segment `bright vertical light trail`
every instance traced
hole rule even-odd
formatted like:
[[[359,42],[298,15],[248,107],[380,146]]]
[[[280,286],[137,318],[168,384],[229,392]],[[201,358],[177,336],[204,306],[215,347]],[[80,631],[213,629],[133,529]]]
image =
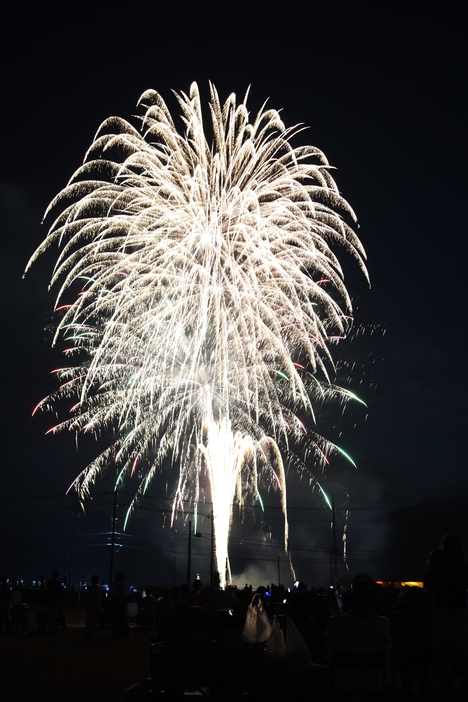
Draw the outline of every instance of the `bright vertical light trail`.
[[[334,366],[329,344],[349,333],[351,305],[337,254],[339,247],[356,258],[365,274],[364,251],[353,230],[354,212],[339,193],[324,154],[314,146],[292,146],[302,128],[286,128],[276,110],[264,108],[251,119],[245,100],[238,105],[232,94],[222,106],[215,88],[211,85],[209,139],[206,135],[198,87],[193,83],[189,95],[177,94],[184,130],[178,130],[162,97],[150,89],[140,99],[140,131],[121,118],[111,117],[101,125],[82,165],[50,205],[45,216],[53,220],[47,236],[30,260],[28,267],[52,244],[61,248],[50,285],[59,284],[57,309],[61,308],[55,340],[63,337],[73,344],[66,352],[70,364],[56,372],[61,387],[40,403],[41,409],[53,409],[65,396],[76,399],[70,417],[54,428],[115,436],[113,443],[81,472],[74,486],[84,498],[102,470],[114,463],[120,476],[139,475],[140,483],[133,506],[164,461],[170,461],[178,473],[174,515],[184,500],[212,499],[215,518],[217,564],[223,584],[233,503],[248,495],[258,499],[257,479],[269,480],[281,490],[287,544],[285,465],[305,472],[320,468],[337,447],[315,431],[316,410],[330,399],[346,402],[354,396],[330,383],[328,370]]]

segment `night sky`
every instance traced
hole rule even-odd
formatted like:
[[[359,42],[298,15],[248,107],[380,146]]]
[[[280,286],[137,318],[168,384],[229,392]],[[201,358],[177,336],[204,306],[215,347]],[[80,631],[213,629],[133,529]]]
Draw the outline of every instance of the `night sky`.
[[[20,1],[4,13],[1,27],[3,130],[0,187],[3,250],[2,303],[2,445],[0,505],[0,571],[33,579],[57,566],[62,575],[69,572],[74,521],[73,578],[88,579],[95,570],[105,581],[108,570],[112,486],[110,478],[99,483],[85,515],[73,521],[74,497],[64,492],[95,450],[87,443],[77,453],[73,436],[43,436],[54,419],[46,415],[31,417],[33,407],[56,386],[50,373],[62,356],[49,346],[54,294],[46,292],[55,255],[45,255],[23,279],[25,264],[46,233],[40,222],[47,205],[78,167],[102,120],[114,114],[130,120],[142,91],[154,87],[177,115],[172,89],[187,91],[195,79],[206,103],[211,79],[223,100],[234,91],[240,100],[250,84],[249,106],[254,113],[264,102],[281,111],[287,126],[303,123],[310,128],[300,139],[324,150],[341,192],[357,213],[371,279],[370,290],[352,260],[344,261],[347,285],[354,299],[356,327],[364,329],[348,350],[355,364],[351,385],[368,404],[368,410],[335,417],[330,426],[359,467],[357,473],[336,462],[323,483],[335,497],[340,519],[349,507],[357,522],[349,521],[349,541],[363,557],[391,552],[384,516],[390,511],[435,499],[468,501],[465,449],[467,379],[464,373],[466,341],[465,225],[467,64],[464,23],[455,3],[442,7],[432,2],[394,3],[295,3],[275,6],[258,3],[181,4],[170,11],[159,9],[158,3],[133,3],[124,11],[109,3],[44,3],[35,10]],[[186,524],[167,529],[171,476],[162,475],[119,543],[118,562],[133,580],[166,582],[185,580]],[[329,571],[330,515],[316,495],[293,480],[290,495],[291,540],[300,578],[323,580]],[[278,497],[270,495],[271,515],[260,517],[253,508],[243,528],[233,530],[233,569],[242,579],[273,579],[281,555],[284,581],[288,579],[285,555],[281,553],[281,523]],[[195,569],[207,573],[210,524],[205,518],[200,525]],[[375,515],[383,518],[380,531],[370,524]]]

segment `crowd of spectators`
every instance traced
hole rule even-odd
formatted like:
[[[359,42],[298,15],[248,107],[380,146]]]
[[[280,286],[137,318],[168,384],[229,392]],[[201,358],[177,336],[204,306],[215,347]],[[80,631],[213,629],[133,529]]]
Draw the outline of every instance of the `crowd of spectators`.
[[[458,536],[448,535],[443,539],[440,547],[431,552],[424,574],[424,587],[379,587],[370,576],[363,573],[358,575],[349,589],[308,588],[305,582],[298,582],[290,589],[273,584],[252,590],[252,586],[220,588],[216,581],[204,586],[200,579],[176,587],[159,589],[147,587],[138,592],[129,592],[122,573],[118,573],[107,591],[99,585],[98,575],[92,577],[81,602],[86,614],[85,636],[94,637],[98,628],[108,628],[114,637],[129,636],[129,622],[139,628],[149,630],[149,635],[167,651],[184,651],[185,669],[189,669],[188,660],[196,661],[190,669],[193,675],[201,669],[208,657],[216,669],[214,686],[227,674],[220,651],[228,651],[229,666],[235,660],[246,673],[233,683],[241,686],[259,684],[259,659],[270,656],[274,663],[274,673],[289,667],[284,677],[292,691],[291,678],[302,693],[330,684],[330,654],[365,656],[381,653],[397,673],[402,687],[408,692],[414,681],[419,694],[426,694],[429,683],[446,700],[453,699],[453,676],[458,673],[464,692],[468,692],[468,611],[467,607],[468,567],[462,543]],[[247,612],[252,602],[266,612],[276,637],[293,632],[305,644],[297,656],[286,646],[249,645],[243,638]],[[62,589],[55,570],[46,586],[42,605],[37,612],[39,631],[52,634],[57,628]],[[21,590],[17,586],[13,591],[6,578],[2,576],[0,588],[0,632],[11,633],[16,607],[21,604]],[[277,678],[270,669],[262,684]]]

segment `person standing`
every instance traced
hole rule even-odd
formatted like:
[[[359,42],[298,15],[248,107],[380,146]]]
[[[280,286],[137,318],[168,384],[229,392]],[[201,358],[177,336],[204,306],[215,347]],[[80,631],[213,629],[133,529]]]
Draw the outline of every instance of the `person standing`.
[[[4,632],[3,631],[3,624],[5,624],[5,631],[7,634],[11,632],[10,617],[11,596],[10,589],[6,576],[2,576],[0,584],[0,633]]]
[[[124,573],[117,573],[114,581],[109,588],[109,605],[110,609],[112,633],[114,638],[129,637],[129,629],[126,609],[128,593],[127,587],[124,581]]]
[[[454,534],[447,534],[442,540],[441,547],[432,551],[424,575],[425,588],[431,599],[431,633],[432,669],[441,694],[444,700],[453,699],[453,686],[452,679],[453,673],[456,667],[461,675],[465,697],[468,693],[468,610],[467,606],[468,568],[464,547],[460,537]]]
[[[353,607],[344,615],[334,615],[330,617],[327,624],[326,639],[330,651],[339,651],[347,654],[370,655],[377,652],[386,652],[391,650],[391,633],[390,622],[388,618],[377,614],[375,610],[378,594],[378,587],[373,579],[366,574],[362,573],[354,577],[353,584],[352,601]]]
[[[98,626],[101,609],[103,591],[99,584],[99,578],[97,575],[93,575],[87,592],[86,611],[85,636],[88,638],[94,637]]]
[[[59,579],[59,571],[53,570],[51,579],[47,583],[46,603],[47,631],[49,633],[55,633],[57,630],[57,619],[60,606],[61,592],[62,588]]]

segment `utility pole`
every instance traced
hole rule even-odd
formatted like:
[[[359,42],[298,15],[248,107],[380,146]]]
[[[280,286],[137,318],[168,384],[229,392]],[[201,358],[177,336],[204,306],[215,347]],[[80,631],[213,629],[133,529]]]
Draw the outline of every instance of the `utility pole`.
[[[212,508],[211,513],[211,540],[210,571],[210,585],[214,585],[214,559],[215,553],[214,530],[214,514]]]
[[[117,520],[116,515],[117,505],[117,501],[118,493],[116,488],[114,491],[114,501],[113,512],[111,538],[111,553],[110,558],[109,581],[109,586],[113,581],[114,554],[115,546],[115,542],[116,522]]]
[[[334,575],[334,586],[337,587],[337,559],[336,536],[336,519],[335,506],[334,493],[332,496],[332,515],[333,519],[332,523],[333,537],[333,553]]]
[[[188,553],[187,570],[187,574],[186,581],[190,586],[191,580],[191,543],[192,527],[192,523],[190,520],[188,523],[189,532],[188,535]]]
[[[277,573],[278,585],[279,587],[281,583],[280,576],[280,558],[278,555],[277,560]]]
[[[192,543],[191,539],[192,535],[192,523],[190,520],[189,523],[188,550],[187,571],[187,582],[190,586],[191,582],[191,553]],[[203,535],[198,532],[194,532],[192,536],[199,538]]]
[[[78,491],[75,494],[75,503],[74,510],[72,514],[72,531],[71,538],[70,557],[68,575],[68,589],[70,589],[72,581],[73,563],[74,543],[75,531],[76,519],[80,516],[77,510],[78,504]]]

